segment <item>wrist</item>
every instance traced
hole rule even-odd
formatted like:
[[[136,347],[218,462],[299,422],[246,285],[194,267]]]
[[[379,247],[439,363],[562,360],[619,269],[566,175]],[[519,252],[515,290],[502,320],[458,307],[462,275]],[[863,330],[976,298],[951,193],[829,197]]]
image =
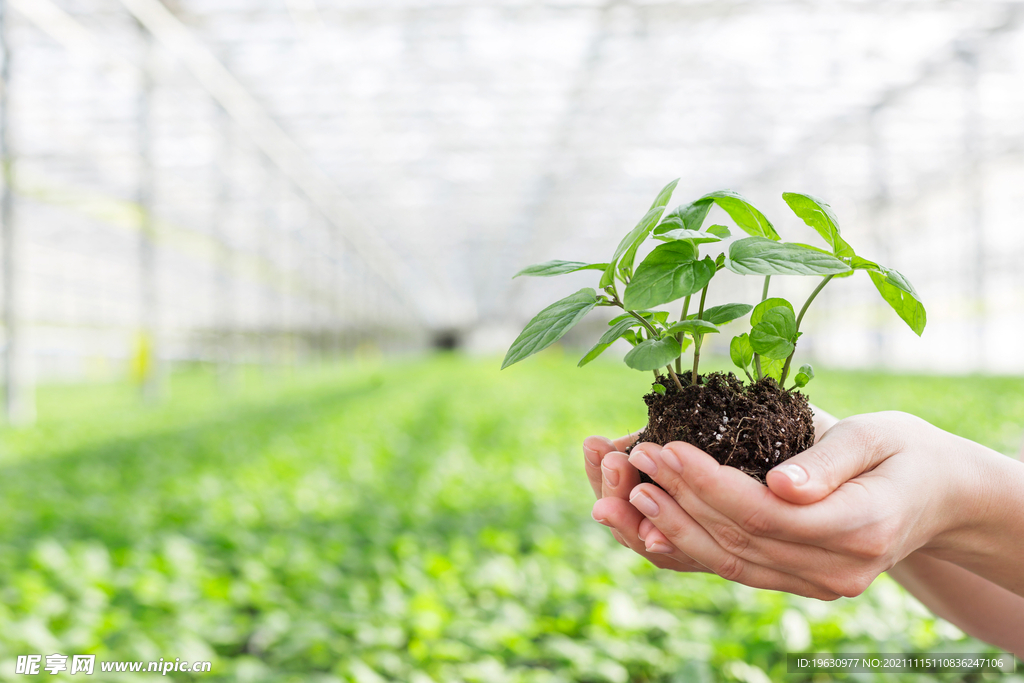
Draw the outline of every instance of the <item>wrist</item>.
[[[1007,551],[1018,546],[1024,527],[1019,515],[1020,501],[1024,499],[1024,464],[972,442],[957,438],[959,447],[947,449],[946,457],[950,458],[951,474],[942,505],[943,524],[922,548],[928,555],[955,563],[967,569],[984,574],[1015,553]]]

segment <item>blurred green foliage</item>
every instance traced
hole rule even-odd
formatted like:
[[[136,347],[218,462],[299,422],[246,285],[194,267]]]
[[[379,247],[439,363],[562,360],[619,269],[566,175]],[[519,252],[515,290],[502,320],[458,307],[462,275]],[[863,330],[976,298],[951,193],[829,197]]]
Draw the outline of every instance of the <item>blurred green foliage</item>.
[[[616,436],[642,427],[648,377],[608,361],[580,370],[556,349],[502,374],[495,359],[472,360],[450,355],[371,366],[347,365],[304,369],[285,377],[252,372],[225,391],[207,371],[174,375],[167,400],[157,407],[141,405],[131,387],[119,385],[52,387],[40,390],[38,426],[0,432],[0,679],[12,678],[16,654],[95,653],[102,659],[153,660],[163,657],[215,661],[205,680],[406,682],[729,681],[799,680],[784,673],[786,651],[969,651],[983,647],[929,614],[884,576],[861,598],[825,603],[725,583],[716,577],[660,572],[620,546],[589,515],[592,498],[582,470],[581,440],[589,434]],[[951,431],[1007,452],[1017,449],[1024,418],[1024,381],[1019,379],[905,377],[820,370],[811,399],[839,416],[882,408],[910,410]],[[924,680],[918,675],[877,680]]]

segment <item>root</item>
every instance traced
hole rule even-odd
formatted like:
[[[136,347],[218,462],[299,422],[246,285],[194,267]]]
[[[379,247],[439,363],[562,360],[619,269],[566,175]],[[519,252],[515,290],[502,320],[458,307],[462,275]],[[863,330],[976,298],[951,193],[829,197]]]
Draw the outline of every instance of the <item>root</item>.
[[[733,448],[723,464],[723,465],[727,465],[733,456],[735,451],[739,444],[740,437],[744,430],[740,428],[734,440],[734,444]],[[738,427],[746,420],[752,420],[755,418],[748,416],[742,418],[738,421],[737,426]]]

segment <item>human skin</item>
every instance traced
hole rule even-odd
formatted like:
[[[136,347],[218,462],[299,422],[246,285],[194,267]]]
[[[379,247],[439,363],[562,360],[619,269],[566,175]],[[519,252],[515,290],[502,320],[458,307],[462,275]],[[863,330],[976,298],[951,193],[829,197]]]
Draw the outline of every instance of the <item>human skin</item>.
[[[683,571],[708,571],[744,584],[828,600],[859,595],[884,570],[935,612],[975,636],[1021,655],[1024,651],[1024,514],[1024,465],[974,443],[949,434],[911,415],[890,412],[858,416],[840,421],[816,409],[816,445],[768,473],[766,487],[733,468],[721,466],[701,450],[679,441],[663,447],[642,443],[627,457],[622,451],[635,441],[635,434],[613,441],[593,436],[584,442],[587,472],[597,497],[593,517],[610,528],[618,540],[660,567]],[[641,469],[667,490],[638,482]]]

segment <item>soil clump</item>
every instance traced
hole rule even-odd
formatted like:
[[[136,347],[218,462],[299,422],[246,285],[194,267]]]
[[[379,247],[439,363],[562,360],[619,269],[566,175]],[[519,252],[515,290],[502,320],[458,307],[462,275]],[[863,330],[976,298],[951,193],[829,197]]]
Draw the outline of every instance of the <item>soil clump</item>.
[[[731,373],[710,373],[699,377],[697,386],[689,384],[690,372],[677,375],[684,385],[681,393],[670,376],[662,376],[657,382],[666,389],[664,394],[653,392],[643,396],[649,412],[648,426],[641,432],[637,443],[647,442],[663,445],[677,440],[693,444],[713,457],[721,464],[735,467],[764,483],[766,473],[780,463],[810,447],[814,438],[813,417],[806,396],[799,392],[782,390],[773,378],[767,377],[746,386]],[[651,479],[641,472],[641,479],[649,483]]]

